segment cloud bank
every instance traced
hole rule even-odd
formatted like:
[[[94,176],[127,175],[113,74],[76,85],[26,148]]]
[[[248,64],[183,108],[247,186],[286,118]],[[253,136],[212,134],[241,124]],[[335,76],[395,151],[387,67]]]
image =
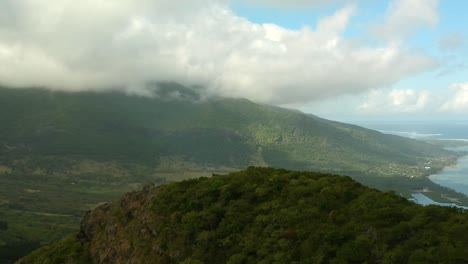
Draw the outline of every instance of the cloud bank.
[[[390,91],[378,90],[373,90],[368,93],[365,101],[358,106],[356,110],[359,114],[376,115],[401,114],[421,114],[431,112],[435,114],[462,114],[468,112],[468,83],[455,83],[450,85],[448,92],[436,92],[427,90],[405,89],[391,89]]]
[[[282,7],[290,7],[295,8],[309,6],[316,6],[333,3],[334,2],[344,2],[344,0],[291,0],[287,1],[283,0],[241,0],[241,2],[267,6]]]
[[[69,0],[1,0],[0,5],[0,84],[17,87],[39,86],[70,91],[87,90],[119,89],[142,94],[147,93],[144,83],[151,81],[176,81],[186,85],[200,85],[206,87],[207,94],[236,97],[243,97],[260,102],[279,104],[304,103],[345,94],[359,93],[372,89],[388,86],[406,77],[435,67],[437,63],[434,58],[411,49],[399,42],[389,41],[377,46],[370,46],[342,37],[357,10],[356,6],[346,6],[327,17],[320,19],[315,28],[305,27],[299,30],[289,30],[273,24],[256,24],[235,14],[229,7],[227,1],[195,0],[188,1],[146,0],[139,1]],[[437,6],[437,1],[397,0],[389,10],[388,20],[383,28],[395,35],[401,26],[395,20],[400,16],[412,22],[411,14],[398,7],[405,3],[411,6],[415,3],[429,15],[414,14],[414,20],[431,24],[436,23],[433,13]]]
[[[407,114],[420,113],[425,111],[432,107],[437,107],[437,104],[434,103],[434,99],[432,93],[426,90],[422,90],[420,91],[412,89],[393,89],[390,91],[373,90],[368,93],[366,101],[359,106],[357,110],[362,113],[378,115],[385,114]]]
[[[452,84],[450,88],[451,92],[451,96],[448,101],[441,106],[441,110],[445,112],[460,113],[464,113],[468,112],[468,83],[458,83],[456,84]]]

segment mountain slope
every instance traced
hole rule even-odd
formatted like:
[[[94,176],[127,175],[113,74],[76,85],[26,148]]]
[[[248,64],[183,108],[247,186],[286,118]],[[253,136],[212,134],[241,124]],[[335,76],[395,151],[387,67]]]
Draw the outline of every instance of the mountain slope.
[[[426,162],[432,161],[434,168],[441,167],[440,161],[445,165],[443,159],[453,157],[450,153],[432,145],[405,138],[389,135],[351,125],[330,121],[295,111],[255,104],[247,100],[235,99],[211,99],[203,101],[193,101],[181,96],[177,99],[136,97],[117,93],[68,93],[39,90],[18,90],[0,89],[0,140],[3,144],[0,148],[0,154],[7,155],[12,154],[11,147],[23,148],[33,155],[60,155],[129,160],[154,164],[163,157],[176,156],[202,165],[223,166],[241,168],[250,165],[259,165],[259,160],[271,166],[299,169],[345,172],[355,171],[382,174],[402,174],[403,171],[385,169],[389,164],[418,167],[420,171]],[[172,83],[174,89],[184,89]],[[416,170],[407,173],[422,173]]]
[[[44,247],[18,263],[462,263],[468,261],[468,253],[465,249],[468,245],[468,214],[453,208],[419,206],[391,193],[385,193],[360,185],[348,177],[251,167],[245,171],[222,176],[192,180],[156,187],[146,186],[142,191],[129,193],[119,200],[99,207],[87,213],[82,222],[80,233],[61,242]]]

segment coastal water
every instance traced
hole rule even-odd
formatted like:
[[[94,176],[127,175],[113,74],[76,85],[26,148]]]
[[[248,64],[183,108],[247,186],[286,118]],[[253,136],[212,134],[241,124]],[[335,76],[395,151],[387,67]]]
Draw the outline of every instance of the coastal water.
[[[423,139],[427,138],[432,139],[453,139],[468,140],[468,121],[451,121],[447,120],[431,121],[424,120],[422,121],[407,121],[409,120],[402,121],[389,121],[384,120],[380,121],[360,121],[352,122],[358,125],[385,133],[398,135],[418,139]]]
[[[404,121],[400,122],[360,122],[359,125],[372,129],[377,130],[383,133],[392,134],[417,139],[450,139],[464,141],[468,141],[468,121]],[[455,190],[468,196],[468,156],[464,156],[458,160],[456,165],[445,168],[436,174],[429,177],[433,182],[438,184]],[[441,204],[434,201],[423,194],[418,193],[413,195],[413,200],[422,205],[435,204],[450,206],[455,204]],[[453,151],[463,151],[468,152],[468,146],[462,147],[446,148]]]
[[[459,205],[454,203],[441,203],[433,201],[433,200],[421,193],[414,193],[416,194],[412,194],[413,199],[409,199],[421,205],[427,206],[425,205],[432,205],[451,206],[459,207],[461,208],[468,209],[468,207]]]
[[[466,195],[468,195],[468,155],[459,159],[456,165],[449,167],[445,168],[441,171],[436,174],[429,177],[432,181],[440,185],[453,189]],[[468,147],[462,147],[456,149],[461,150],[468,151]]]

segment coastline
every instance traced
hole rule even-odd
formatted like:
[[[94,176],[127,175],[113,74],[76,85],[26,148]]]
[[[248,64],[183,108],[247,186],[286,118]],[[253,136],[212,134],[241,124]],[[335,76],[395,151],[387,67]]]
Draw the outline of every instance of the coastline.
[[[417,122],[413,120],[406,121],[402,120],[396,120],[392,122],[385,121],[365,120],[361,120],[358,124],[369,129],[373,129],[386,134],[391,134],[403,137],[415,139],[419,141],[438,146],[448,151],[446,157],[440,157],[436,160],[428,161],[424,164],[419,165],[418,171],[412,171],[401,175],[409,178],[410,183],[408,183],[411,189],[401,195],[411,200],[415,201],[413,194],[420,193],[435,203],[442,203],[449,206],[456,201],[458,205],[468,206],[468,166],[465,169],[467,177],[463,179],[462,184],[467,187],[467,192],[461,193],[454,188],[434,179],[438,175],[442,174],[446,171],[456,169],[459,165],[461,159],[468,155],[468,136],[467,129],[468,121],[464,121],[463,123],[444,120],[421,120]]]
[[[455,170],[458,168],[462,167],[462,164],[468,164],[468,146],[455,147],[445,148],[451,151],[457,153],[457,159],[451,164],[443,167],[434,171],[430,174],[425,176],[432,184],[436,185],[450,193],[442,193],[440,196],[436,195],[431,191],[425,192],[421,192],[420,190],[416,190],[412,195],[413,198],[410,199],[420,204],[425,205],[434,204],[444,206],[455,206],[460,207],[464,209],[468,209],[468,192],[465,192],[458,190],[449,181],[439,180],[435,179],[438,177],[448,177],[441,174],[445,172]],[[419,195],[426,197],[418,200]]]
[[[435,174],[430,175],[428,178],[434,183],[445,187],[450,188],[467,196],[468,196],[468,170],[467,172],[468,164],[468,154],[458,159],[456,165],[451,166],[447,167]]]

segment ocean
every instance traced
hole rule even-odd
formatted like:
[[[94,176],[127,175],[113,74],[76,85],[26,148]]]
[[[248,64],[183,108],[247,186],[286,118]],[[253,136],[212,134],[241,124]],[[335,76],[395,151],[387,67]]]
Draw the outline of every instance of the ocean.
[[[430,138],[435,139],[455,139],[468,140],[468,120],[466,121],[387,121],[362,121],[352,122],[358,125],[385,133],[398,135],[418,139]]]

